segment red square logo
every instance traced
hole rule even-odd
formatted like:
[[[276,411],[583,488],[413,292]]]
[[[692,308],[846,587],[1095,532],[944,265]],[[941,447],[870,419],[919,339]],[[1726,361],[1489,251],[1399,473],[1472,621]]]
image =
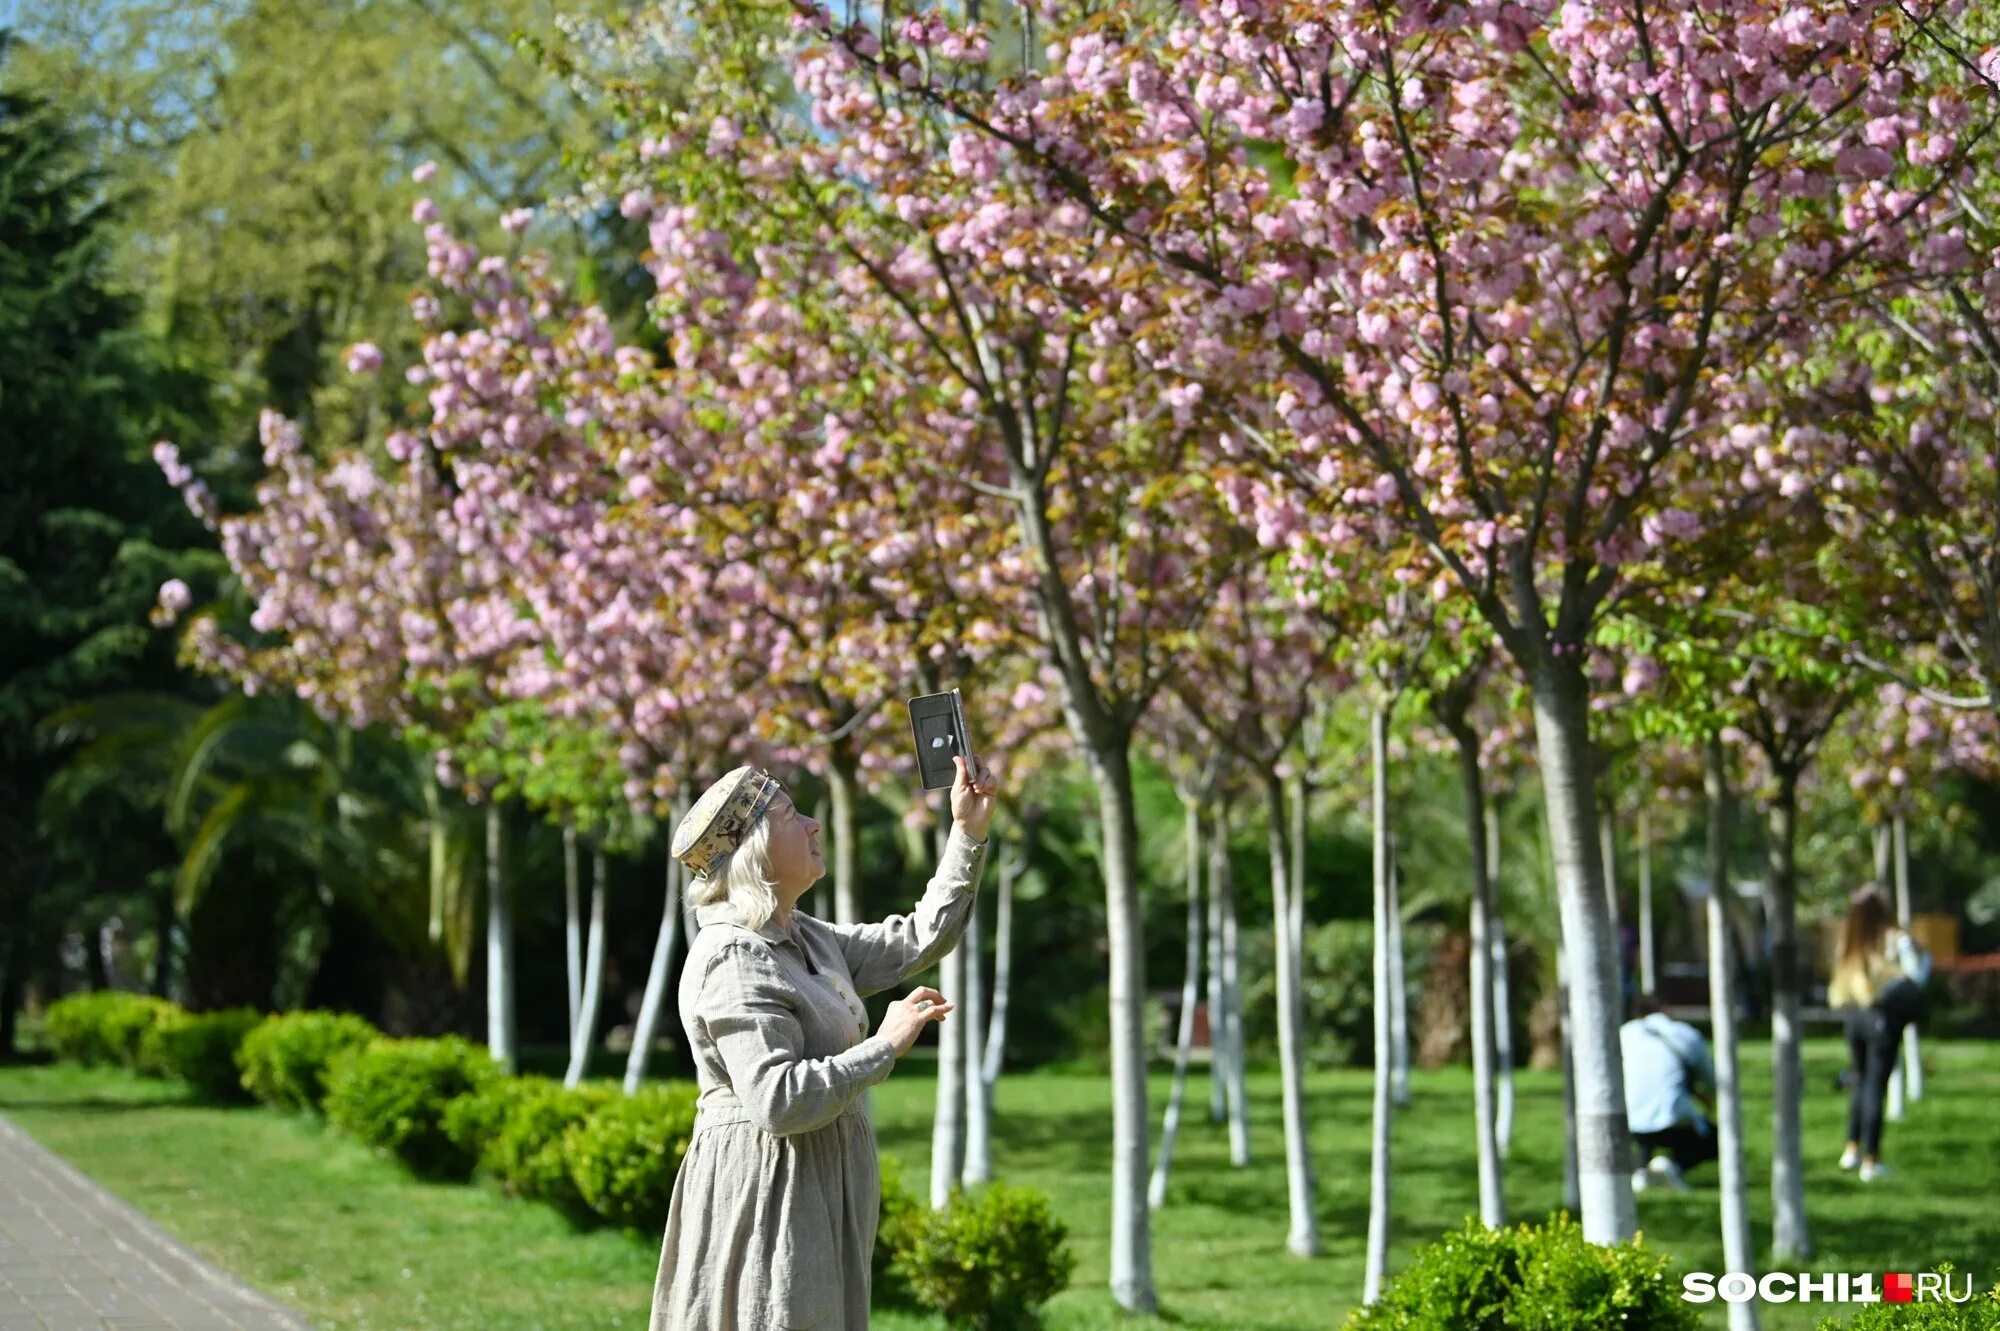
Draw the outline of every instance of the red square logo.
[[[1883,1286],[1883,1301],[1891,1303],[1908,1303],[1913,1301],[1914,1297],[1913,1277],[1909,1274],[1890,1273],[1884,1275]]]

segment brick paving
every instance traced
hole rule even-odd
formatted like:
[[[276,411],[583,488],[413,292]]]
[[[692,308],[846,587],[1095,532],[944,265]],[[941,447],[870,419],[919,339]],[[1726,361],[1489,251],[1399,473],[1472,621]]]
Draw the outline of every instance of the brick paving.
[[[0,1114],[0,1331],[311,1331],[308,1321],[199,1259],[138,1212],[47,1150],[5,1116]]]

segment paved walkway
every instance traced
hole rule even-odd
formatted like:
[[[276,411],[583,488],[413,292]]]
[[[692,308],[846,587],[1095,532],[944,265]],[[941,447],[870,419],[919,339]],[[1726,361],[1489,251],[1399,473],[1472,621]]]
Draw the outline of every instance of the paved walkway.
[[[0,1114],[0,1331],[312,1331],[306,1320],[197,1258],[142,1215],[50,1152]]]

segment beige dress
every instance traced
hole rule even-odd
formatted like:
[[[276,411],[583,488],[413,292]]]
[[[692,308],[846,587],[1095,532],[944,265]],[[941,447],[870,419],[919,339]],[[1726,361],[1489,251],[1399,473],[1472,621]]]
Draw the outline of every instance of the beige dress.
[[[730,921],[726,905],[704,907],[679,988],[681,1020],[695,1058],[700,1092],[695,1129],[675,1184],[652,1304],[650,1331],[860,1331],[868,1325],[871,1254],[878,1222],[880,1179],[873,1129],[862,1107],[863,1091],[888,1077],[896,1056],[890,1043],[870,1033],[861,997],[891,988],[935,964],[958,940],[972,906],[986,850],[954,827],[940,865],[914,912],[876,924],[840,927],[794,911],[788,932],[772,924],[755,933]]]

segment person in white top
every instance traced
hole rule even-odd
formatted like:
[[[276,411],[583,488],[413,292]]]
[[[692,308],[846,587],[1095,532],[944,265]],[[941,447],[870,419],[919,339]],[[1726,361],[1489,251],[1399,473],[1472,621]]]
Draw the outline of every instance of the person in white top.
[[[1717,1158],[1717,1139],[1708,1108],[1712,1105],[1714,1070],[1708,1042],[1694,1026],[1667,1016],[1657,998],[1643,995],[1636,1004],[1640,1015],[1621,1026],[1620,1039],[1629,1127],[1636,1146],[1649,1163],[1633,1173],[1632,1183],[1636,1192],[1658,1184],[1685,1191],[1684,1171]]]
[[[1894,927],[1885,891],[1872,883],[1853,893],[1842,933],[1840,952],[1829,987],[1829,1004],[1846,1010],[1846,1031],[1853,1067],[1846,1146],[1839,1162],[1841,1169],[1859,1168],[1859,1178],[1868,1182],[1887,1173],[1879,1158],[1887,1087],[1899,1053],[1904,1029],[1922,1015],[1922,986],[1930,974],[1930,957],[1904,930]]]

